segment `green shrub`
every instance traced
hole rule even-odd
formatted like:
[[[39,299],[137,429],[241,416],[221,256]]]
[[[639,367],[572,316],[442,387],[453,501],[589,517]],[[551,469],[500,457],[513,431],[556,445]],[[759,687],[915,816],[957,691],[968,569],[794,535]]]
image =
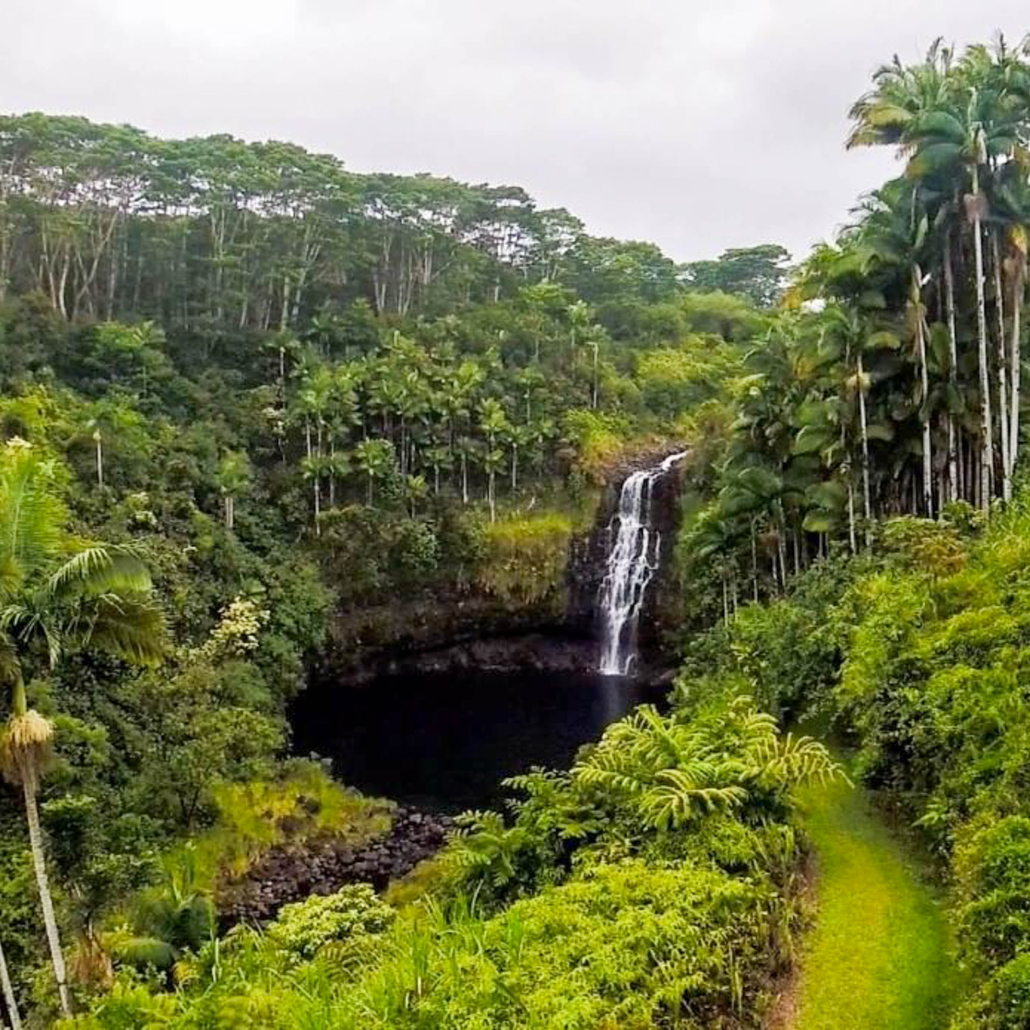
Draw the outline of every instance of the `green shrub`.
[[[311,958],[328,942],[346,941],[355,937],[385,932],[395,918],[395,910],[379,900],[371,886],[366,884],[355,884],[343,887],[340,891],[328,896],[312,896],[301,902],[286,905],[281,909],[277,918],[268,928],[268,936],[282,948],[304,958]]]

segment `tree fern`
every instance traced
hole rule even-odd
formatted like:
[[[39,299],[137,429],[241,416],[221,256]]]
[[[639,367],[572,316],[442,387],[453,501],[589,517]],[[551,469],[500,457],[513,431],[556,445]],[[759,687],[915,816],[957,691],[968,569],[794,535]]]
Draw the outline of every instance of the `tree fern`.
[[[810,738],[782,737],[774,717],[756,709],[748,697],[737,698],[716,720],[700,718],[688,724],[663,716],[651,706],[644,706],[607,730],[597,747],[573,768],[574,783],[607,791],[630,807],[646,826],[662,831],[682,827],[713,812],[739,808],[751,801],[753,789],[780,791],[810,780],[823,781],[843,773],[824,747]]]

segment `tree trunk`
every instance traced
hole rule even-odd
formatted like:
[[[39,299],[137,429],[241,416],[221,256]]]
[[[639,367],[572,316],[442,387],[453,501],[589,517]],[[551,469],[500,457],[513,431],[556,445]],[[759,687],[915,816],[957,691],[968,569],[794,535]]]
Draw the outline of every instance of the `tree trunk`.
[[[759,599],[758,574],[757,557],[757,545],[754,520],[753,517],[750,524],[751,536],[752,576],[754,601],[757,603]]]
[[[920,375],[922,395],[921,412],[922,437],[923,501],[924,511],[927,518],[934,518],[933,501],[932,445],[929,406],[929,382],[924,315],[922,308],[922,271],[917,263],[912,270],[914,300],[916,309],[915,314],[918,356],[920,364]]]
[[[234,530],[234,498],[230,495],[224,496],[224,520],[226,529],[230,531]]]
[[[11,1030],[22,1030],[19,1012],[16,999],[2,947],[0,945],[0,986]]]
[[[849,476],[848,487],[848,504],[849,526],[849,541],[852,553],[857,555],[857,544],[855,522],[854,497],[854,489]]]
[[[57,922],[48,881],[36,795],[36,780],[35,771],[31,769],[22,769],[23,790],[32,859],[46,932],[47,939],[58,989],[62,1012],[66,1018],[71,1016],[71,1004],[64,959],[61,947]]]
[[[1009,421],[1006,417],[1008,410],[1007,368],[1005,319],[1000,252],[996,230],[991,230],[992,261],[995,289],[995,308],[998,325],[997,332],[997,349],[999,401],[998,416],[1000,435],[1002,479],[1002,494],[1006,501],[1011,498]]]
[[[867,416],[864,386],[864,370],[861,352],[857,359],[860,425],[861,437],[864,510],[866,522],[866,545],[870,546],[870,525],[872,517],[871,504],[870,470]]]
[[[1023,255],[1016,259],[1020,262],[1014,275],[1012,307],[1012,320],[1009,365],[1011,373],[1011,384],[1009,444],[1010,448],[1007,484],[1011,491],[1011,479],[1014,474],[1018,458],[1020,402],[1020,348],[1021,314],[1024,286]]]
[[[957,374],[957,335],[955,311],[954,284],[951,247],[951,234],[949,229],[945,243],[945,262],[944,266],[948,331],[949,335],[949,363],[948,380],[954,395],[958,393]],[[953,501],[958,500],[960,495],[958,447],[958,435],[956,430],[954,414],[951,410],[951,391],[949,391],[947,420],[948,442],[948,481],[949,499]]]
[[[103,450],[102,441],[102,437],[98,429],[95,435],[96,457],[96,468],[98,487],[102,489],[104,485]]]
[[[990,384],[988,361],[986,307],[984,284],[985,278],[981,219],[979,207],[980,198],[978,169],[974,165],[973,176],[974,215],[973,220],[978,332],[978,353],[980,372],[982,440],[981,445],[980,476],[980,503],[984,513],[989,513],[991,498],[991,475],[994,467],[993,426],[991,411]]]

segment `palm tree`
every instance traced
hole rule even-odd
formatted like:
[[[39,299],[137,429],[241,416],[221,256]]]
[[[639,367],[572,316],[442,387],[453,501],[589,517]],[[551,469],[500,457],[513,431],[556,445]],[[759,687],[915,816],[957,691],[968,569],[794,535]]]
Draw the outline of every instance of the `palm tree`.
[[[0,944],[0,990],[11,1026],[9,1030],[21,1030],[21,1023],[17,1003],[2,946]],[[0,1020],[0,1026],[5,1025]]]
[[[128,549],[91,544],[66,533],[67,512],[51,484],[52,463],[42,460],[25,441],[14,439],[0,453],[0,680],[10,691],[10,714],[0,739],[0,770],[9,781],[22,787],[31,852],[47,938],[63,1012],[70,1013],[70,1002],[64,961],[47,873],[36,795],[49,758],[54,730],[50,721],[28,706],[25,671],[41,661],[53,668],[73,648],[98,648],[136,663],[155,663],[163,652],[163,617],[149,597],[150,577],[140,559]]]
[[[898,146],[900,155],[909,158],[905,174],[912,180],[932,187],[944,197],[958,196],[973,237],[981,411],[981,503],[989,509],[994,459],[983,245],[983,229],[989,210],[983,179],[992,177],[999,161],[1015,151],[1016,135],[1006,83],[991,70],[991,61],[982,48],[972,48],[957,66],[951,51],[937,42],[932,46],[924,63],[906,69],[898,61],[876,74],[874,89],[859,100],[851,111],[855,125],[848,146],[887,144]],[[954,364],[953,291],[950,245],[944,263]],[[949,464],[955,468],[954,444],[950,445]]]
[[[488,398],[481,404],[480,421],[481,427],[487,439],[487,451],[484,463],[488,478],[488,499],[492,522],[496,521],[496,499],[495,488],[496,474],[503,466],[504,455],[496,446],[498,436],[507,434],[509,424],[503,408],[499,402],[492,398]]]
[[[1027,179],[1026,158],[1019,156],[1004,167],[996,179],[995,214],[1002,221],[1006,235],[1006,246],[1002,266],[1004,278],[1009,283],[1011,320],[1007,360],[1010,373],[1009,411],[1000,413],[999,418],[1008,418],[1008,463],[1003,469],[1003,494],[1007,500],[1011,495],[1011,483],[1018,457],[1020,400],[1020,357],[1021,319],[1026,287],[1028,228],[1030,224],[1030,184]]]
[[[992,417],[983,241],[984,225],[989,213],[988,194],[983,188],[985,176],[989,177],[998,159],[1011,153],[1015,144],[1013,129],[995,90],[981,89],[966,68],[962,77],[953,77],[950,95],[935,108],[919,116],[906,131],[905,140],[912,155],[905,174],[916,180],[932,179],[952,181],[963,193],[963,209],[973,237],[981,411],[981,503],[985,510],[989,510],[994,462],[993,421]]]
[[[388,478],[395,464],[394,448],[391,441],[383,439],[368,439],[359,443],[355,450],[354,455],[358,468],[364,473],[367,483],[367,502],[370,507],[374,501],[374,483]]]
[[[924,278],[921,265],[929,232],[929,217],[920,188],[906,180],[894,180],[868,197],[862,207],[864,217],[859,230],[861,245],[866,252],[863,256],[871,272],[881,268],[890,275],[896,274],[906,293],[905,321],[914,341],[920,380],[919,396],[922,431],[923,503],[926,516],[933,517],[933,471],[926,316],[923,300]]]
[[[252,476],[250,463],[246,453],[242,451],[229,451],[221,459],[217,475],[217,481],[223,500],[223,511],[225,528],[230,532],[234,530],[236,498],[249,487]]]
[[[104,485],[103,444],[103,435],[101,425],[98,419],[89,419],[86,427],[92,430],[91,437],[95,446],[95,467],[98,487],[102,489]]]

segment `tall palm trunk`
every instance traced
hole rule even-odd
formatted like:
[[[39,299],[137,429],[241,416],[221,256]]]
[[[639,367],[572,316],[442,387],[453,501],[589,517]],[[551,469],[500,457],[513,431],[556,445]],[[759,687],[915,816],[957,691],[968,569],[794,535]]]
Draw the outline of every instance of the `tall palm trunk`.
[[[65,964],[60,942],[59,932],[47,875],[44,849],[36,796],[39,779],[36,753],[32,750],[23,750],[16,755],[16,781],[22,784],[31,854],[48,944],[63,1013],[66,1017],[72,1015]],[[18,673],[13,683],[11,713],[12,720],[23,719],[29,714],[24,681]],[[39,747],[45,743],[42,739],[36,742]]]
[[[1011,399],[1009,440],[1010,446],[1008,477],[1010,488],[1018,457],[1020,405],[1020,349],[1021,313],[1023,302],[1024,280],[1024,255],[1017,257],[1018,264],[1014,275],[1012,309],[1010,351],[1009,359],[1011,374]]]
[[[849,541],[852,554],[857,554],[857,545],[855,523],[854,490],[852,482],[849,477],[848,486],[848,505],[849,527]]]
[[[753,595],[756,604],[759,600],[758,570],[757,555],[757,544],[755,524],[755,520],[753,517],[750,522],[752,569]]]
[[[104,485],[103,445],[101,431],[98,429],[94,431],[93,437],[95,444],[95,455],[96,471],[98,487],[102,489]]]
[[[975,267],[977,304],[978,346],[981,398],[981,421],[980,502],[985,513],[989,513],[991,500],[991,478],[994,466],[993,425],[991,410],[990,381],[988,362],[984,259],[983,252],[981,207],[982,201],[979,189],[979,168],[974,164],[972,175],[972,197]]]
[[[948,487],[949,499],[953,501],[958,500],[960,495],[959,482],[958,436],[955,423],[955,416],[951,409],[952,397],[958,396],[957,365],[958,361],[953,269],[952,260],[951,233],[949,228],[945,242],[944,268],[947,317],[949,340],[949,364],[948,377],[950,388],[948,402],[947,424],[948,438]]]
[[[21,1030],[21,1022],[16,999],[2,947],[0,945],[0,986],[11,1030]]]
[[[929,380],[927,362],[926,338],[921,298],[922,274],[920,267],[916,263],[912,273],[918,356],[920,367],[922,398],[921,420],[922,424],[923,470],[923,505],[926,518],[933,518],[933,480],[932,447],[929,406]]]
[[[36,794],[36,773],[35,769],[25,768],[22,773],[23,789],[32,860],[38,889],[48,945],[56,979],[62,1012],[68,1018],[71,1014],[71,1004],[64,958],[61,947],[58,927],[48,880]]]
[[[871,504],[870,469],[868,434],[868,425],[864,385],[864,370],[861,352],[859,352],[857,359],[859,408],[862,456],[863,493],[864,497],[864,512],[866,523],[866,545],[870,546],[870,525],[872,517]]]
[[[998,325],[997,330],[997,349],[999,401],[998,418],[1000,433],[1002,480],[1002,494],[1006,501],[1011,498],[1009,419],[1005,416],[1009,410],[1007,384],[1005,315],[1000,253],[996,230],[991,230],[992,260],[996,300],[995,307]]]

